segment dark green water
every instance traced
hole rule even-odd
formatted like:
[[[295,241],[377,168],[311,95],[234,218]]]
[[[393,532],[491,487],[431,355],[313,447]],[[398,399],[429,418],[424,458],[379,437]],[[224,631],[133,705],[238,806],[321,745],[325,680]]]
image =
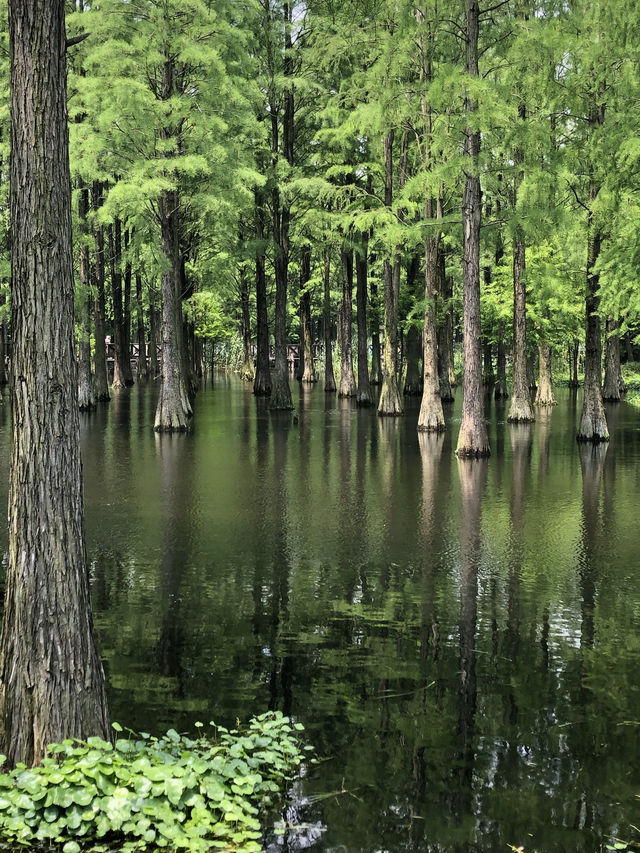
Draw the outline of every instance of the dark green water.
[[[233,723],[269,708],[279,708],[303,722],[323,761],[296,784],[287,818],[296,825],[284,843],[268,840],[274,850],[355,851],[504,851],[522,844],[528,853],[596,853],[611,835],[640,841],[640,751],[640,520],[637,497],[640,480],[640,414],[624,403],[609,410],[612,439],[609,448],[580,448],[573,439],[581,400],[561,392],[561,404],[531,427],[507,426],[504,408],[488,401],[492,458],[483,462],[459,462],[454,455],[461,397],[447,414],[450,428],[441,438],[416,436],[417,404],[395,422],[320,391],[294,391],[300,421],[271,413],[240,382],[221,377],[198,396],[193,431],[180,437],[153,434],[154,391],[134,389],[82,420],[87,533],[96,620],[106,665],[112,718],[142,730],[187,729],[197,720]],[[8,417],[0,425],[0,466],[8,470]]]

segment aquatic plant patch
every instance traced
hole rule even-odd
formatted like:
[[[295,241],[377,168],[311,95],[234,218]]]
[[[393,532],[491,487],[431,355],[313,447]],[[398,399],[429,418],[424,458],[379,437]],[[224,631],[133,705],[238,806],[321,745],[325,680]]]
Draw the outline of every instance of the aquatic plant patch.
[[[275,803],[301,764],[304,753],[300,738],[303,727],[276,711],[253,718],[246,729],[229,731],[210,722],[211,734],[205,734],[203,724],[196,724],[200,735],[193,740],[170,730],[161,738],[131,732],[114,723],[118,738],[113,745],[99,738],[51,744],[41,767],[29,768],[19,764],[11,773],[0,774],[0,840],[8,844],[26,846],[46,844],[64,853],[152,850],[162,847],[196,852],[220,849],[250,852],[261,850],[260,811]]]

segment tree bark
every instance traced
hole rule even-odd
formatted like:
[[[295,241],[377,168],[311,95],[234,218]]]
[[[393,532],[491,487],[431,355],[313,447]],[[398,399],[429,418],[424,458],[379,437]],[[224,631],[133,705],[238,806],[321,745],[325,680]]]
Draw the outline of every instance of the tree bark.
[[[10,767],[21,761],[28,765],[42,761],[47,743],[92,736],[110,739],[103,670],[94,637],[85,546],[74,339],[72,234],[66,96],[64,3],[60,0],[10,0],[9,9],[11,64],[11,185],[13,368],[12,374],[13,444],[9,496],[9,553],[0,658],[0,694],[1,746]]]
[[[539,343],[539,381],[535,400],[535,404],[539,406],[551,406],[557,404],[553,392],[552,375],[552,366],[551,347],[545,343]]]
[[[614,318],[608,316],[606,320],[605,333],[605,371],[604,376],[603,399],[612,402],[620,401],[621,395],[626,388],[622,379],[620,360],[620,343],[618,333],[618,324]]]
[[[451,279],[446,276],[446,258],[442,246],[440,246],[438,276],[438,291],[442,298],[442,306],[440,322],[437,333],[438,367],[440,397],[442,402],[450,402],[454,400],[450,367],[453,343],[452,324],[452,309],[450,303],[452,296]]]
[[[79,269],[80,275],[79,301],[78,344],[79,353],[78,364],[78,406],[81,411],[89,411],[95,409],[96,403],[91,371],[91,281],[89,247],[87,241],[87,218],[89,210],[89,191],[79,178],[78,212],[80,223]]]
[[[239,272],[240,280],[240,295],[242,323],[243,361],[241,372],[241,379],[248,382],[253,382],[255,378],[255,370],[251,350],[251,330],[249,304],[249,284],[246,266],[244,262],[240,266]]]
[[[142,298],[142,277],[140,273],[136,273],[136,304],[137,326],[138,350],[137,373],[138,380],[148,378],[149,373],[147,361],[143,303]]]
[[[422,356],[422,342],[419,330],[412,323],[406,331],[405,342],[405,355],[406,367],[403,390],[403,396],[421,396],[422,392],[421,362]],[[409,258],[406,271],[407,281],[407,292],[415,299],[419,298],[417,282],[419,278],[420,266],[420,257],[414,254]]]
[[[161,224],[162,250],[165,257],[165,268],[161,274],[162,308],[161,341],[162,345],[161,383],[155,417],[154,430],[170,432],[186,430],[192,411],[188,398],[184,373],[184,361],[180,344],[182,324],[181,299],[178,291],[179,273],[179,262],[177,228],[177,199],[175,191],[163,190],[158,203],[158,212]]]
[[[497,363],[496,384],[494,394],[496,400],[509,398],[506,374],[506,355],[504,343],[504,338],[505,330],[503,321],[499,321],[498,329],[497,354]]]
[[[304,361],[304,367],[300,380],[305,383],[315,383],[318,379],[315,368],[313,348],[311,308],[311,295],[308,288],[308,284],[311,278],[311,247],[305,244],[301,251],[300,285],[301,291],[300,303],[301,325],[301,345]]]
[[[496,377],[493,371],[492,352],[492,345],[490,341],[484,340],[482,344],[483,362],[483,385],[490,386],[494,384]]]
[[[325,350],[325,383],[324,388],[325,392],[333,393],[337,390],[335,381],[332,354],[331,317],[330,288],[330,273],[331,253],[329,248],[326,248],[324,255],[323,278],[323,318]]]
[[[113,337],[114,355],[112,388],[117,389],[122,389],[126,387],[126,379],[124,363],[125,356],[122,337],[123,326],[122,279],[120,268],[121,258],[121,221],[116,217],[114,224],[108,226],[107,233],[109,253],[113,314]]]
[[[569,382],[569,387],[574,388],[578,388],[578,366],[579,344],[578,340],[574,340],[569,349],[569,371],[570,375]]]
[[[371,280],[369,285],[371,310],[370,312],[371,322],[371,368],[369,376],[370,385],[380,385],[382,381],[381,366],[380,323],[378,303],[378,287],[375,281]]]
[[[369,378],[368,359],[367,293],[368,287],[368,240],[365,236],[362,245],[356,251],[356,303],[357,325],[358,376],[357,387],[357,405],[363,407],[371,406],[373,402]]]
[[[155,300],[153,291],[150,287],[149,296],[149,320],[150,334],[149,343],[150,353],[149,366],[150,374],[153,379],[157,378],[160,372],[158,360],[158,310],[155,304]]]
[[[95,258],[92,268],[94,279],[94,303],[93,308],[95,336],[94,367],[94,383],[96,400],[100,402],[107,402],[110,398],[105,340],[105,259],[104,230],[101,225],[94,224]],[[100,182],[94,182],[92,186],[92,208],[95,215],[102,203],[102,188]]]
[[[480,148],[480,132],[473,129],[470,121],[465,130],[464,149],[465,171],[466,175],[463,198],[463,295],[464,357],[462,419],[456,451],[459,457],[481,457],[490,455],[490,449],[483,406],[480,341],[481,334],[480,314],[479,242],[481,218],[481,191],[478,173],[478,159]],[[466,72],[473,77],[478,77],[479,4],[476,0],[466,0]],[[469,96],[465,98],[465,109],[471,119],[478,106]]]
[[[134,381],[131,366],[131,313],[132,267],[128,251],[131,237],[130,231],[126,229],[124,235],[125,263],[125,267],[123,279],[123,296],[122,329],[121,337],[123,354],[122,363],[123,374],[126,387],[133,387]]]
[[[423,333],[423,386],[421,404],[417,427],[418,431],[441,432],[445,427],[445,423],[440,392],[440,379],[438,373],[438,358],[436,312],[436,301],[438,290],[438,280],[441,267],[440,259],[441,251],[440,247],[441,233],[439,229],[434,233],[428,234],[425,240],[425,309]],[[425,219],[433,219],[433,202],[428,198],[425,208]],[[438,219],[442,218],[442,209],[440,199],[437,205]]]
[[[271,377],[269,359],[269,336],[267,306],[266,271],[266,261],[264,235],[264,212],[262,196],[256,190],[255,195],[255,220],[256,242],[255,266],[257,351],[256,358],[256,370],[253,387],[253,393],[257,396],[269,396],[271,392]]]
[[[341,257],[342,277],[342,299],[339,318],[341,357],[341,371],[338,397],[355,397],[357,392],[353,368],[352,347],[352,304],[353,282],[353,250],[349,247],[343,246],[340,253]]]
[[[404,411],[397,380],[397,357],[398,307],[400,275],[399,259],[394,259],[393,267],[390,257],[386,257],[383,262],[384,278],[384,340],[382,354],[382,385],[378,407],[378,415],[395,416],[403,415]],[[393,197],[393,147],[394,133],[392,129],[384,136],[385,191],[384,200],[386,208],[391,208]]]

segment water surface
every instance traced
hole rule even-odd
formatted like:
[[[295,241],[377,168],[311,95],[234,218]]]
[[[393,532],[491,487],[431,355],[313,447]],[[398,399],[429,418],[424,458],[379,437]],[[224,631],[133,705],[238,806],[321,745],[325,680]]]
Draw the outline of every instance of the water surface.
[[[294,388],[298,424],[287,414],[273,414],[240,382],[220,375],[197,398],[193,429],[186,435],[158,436],[152,430],[156,390],[135,388],[82,419],[87,537],[96,623],[107,673],[112,718],[154,733],[172,726],[188,731],[196,720],[233,724],[271,707],[302,720],[322,762],[306,769],[286,816],[295,826],[284,840],[266,839],[273,849],[328,851],[498,851],[521,845],[528,851],[593,853],[611,836],[639,840],[640,794],[640,543],[637,500],[640,453],[640,415],[624,402],[608,410],[612,440],[608,448],[578,447],[574,438],[581,397],[560,391],[560,404],[528,427],[507,425],[505,406],[486,400],[492,455],[488,461],[458,461],[453,453],[460,419],[460,397],[447,411],[448,431],[440,437],[416,435],[417,402],[398,420],[382,419],[320,390]],[[0,464],[4,491],[9,461],[9,420],[5,405],[0,412]]]

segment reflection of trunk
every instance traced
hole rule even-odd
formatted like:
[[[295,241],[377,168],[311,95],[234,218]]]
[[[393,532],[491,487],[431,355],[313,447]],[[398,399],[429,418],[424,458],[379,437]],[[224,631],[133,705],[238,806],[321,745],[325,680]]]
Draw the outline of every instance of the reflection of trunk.
[[[323,277],[323,317],[325,352],[325,384],[324,388],[325,392],[336,392],[336,386],[333,367],[332,350],[331,323],[330,282],[330,275],[331,253],[329,248],[326,248],[324,254]]]
[[[583,483],[582,504],[581,545],[579,563],[580,585],[582,596],[582,608],[581,648],[592,649],[594,641],[594,618],[597,556],[596,549],[600,534],[599,501],[602,476],[607,449],[607,445],[595,443],[595,446],[584,446],[580,448],[580,457]]]
[[[512,478],[510,506],[509,576],[508,585],[507,629],[509,656],[513,662],[517,662],[517,651],[520,633],[519,607],[520,587],[524,555],[524,526],[525,522],[524,501],[524,481],[528,465],[530,461],[533,432],[530,424],[514,425],[510,429],[512,453]],[[515,706],[515,697],[511,703]]]
[[[340,253],[341,257],[342,277],[342,300],[339,315],[340,342],[341,352],[341,370],[339,392],[339,397],[348,397],[355,396],[357,392],[353,369],[351,337],[352,319],[353,264],[353,250],[349,247],[343,246]]]
[[[458,735],[459,751],[456,774],[457,778],[453,796],[453,814],[457,823],[461,823],[470,811],[472,799],[475,723],[477,696],[475,649],[478,597],[478,566],[480,545],[481,503],[487,475],[487,462],[483,460],[459,459],[458,465],[462,502],[460,570],[460,645],[458,705]]]
[[[503,321],[500,321],[498,328],[497,355],[497,369],[496,384],[494,393],[495,399],[504,399],[508,398],[508,390],[506,374],[506,355],[504,343],[504,336],[505,330]]]
[[[367,288],[368,268],[367,251],[368,243],[365,238],[361,247],[356,252],[356,302],[358,342],[358,362],[357,405],[362,406],[371,406],[372,398],[369,379],[367,337],[368,339],[367,316]]]
[[[304,365],[301,377],[302,382],[309,383],[315,383],[317,379],[314,362],[311,315],[311,297],[308,286],[311,276],[311,246],[303,246],[301,252],[300,277],[300,287],[301,291],[300,304],[301,338],[301,359]]]
[[[545,343],[539,343],[539,383],[535,400],[535,404],[539,406],[546,406],[555,405],[556,403],[553,391],[552,376],[552,362],[551,349],[549,345]]]
[[[626,388],[621,374],[620,355],[620,345],[618,333],[618,323],[614,318],[608,317],[606,321],[605,364],[605,373],[603,393],[603,399],[610,401],[619,401]]]
[[[436,609],[435,561],[431,556],[438,551],[437,535],[441,535],[443,531],[443,505],[438,487],[445,435],[441,433],[419,433],[418,439],[422,466],[422,506],[421,547],[425,557],[423,569],[423,589],[421,609],[420,656],[422,660],[426,659],[429,646],[432,646],[431,655],[434,661],[438,659],[440,651],[440,629]]]
[[[465,130],[464,149],[464,158],[467,164],[463,198],[463,276],[464,358],[462,419],[457,446],[457,454],[462,457],[489,456],[490,449],[483,407],[480,342],[480,293],[479,262],[481,211],[481,191],[478,173],[478,158],[480,150],[480,133],[472,128],[470,121]],[[476,0],[466,0],[466,72],[473,77],[478,77],[479,6]],[[465,109],[471,120],[477,110],[477,104],[468,96],[465,100]]]
[[[255,218],[256,240],[255,273],[256,295],[257,344],[256,370],[253,388],[253,393],[257,396],[268,396],[271,392],[271,379],[269,363],[269,336],[267,312],[266,275],[265,269],[266,263],[264,237],[264,213],[261,196],[256,190],[255,197]]]
[[[90,319],[91,293],[89,249],[85,239],[81,239],[79,250],[80,257],[79,261],[80,273],[78,329],[79,345],[78,372],[78,403],[80,411],[87,411],[95,408],[94,388],[91,373],[91,324]],[[82,238],[87,236],[87,217],[89,209],[89,191],[79,179],[79,189],[78,210]]]
[[[398,307],[400,276],[400,259],[394,259],[393,265],[390,258],[386,257],[383,264],[384,272],[384,342],[382,358],[382,386],[378,408],[378,415],[403,415],[403,408],[397,381],[397,345]],[[385,206],[391,208],[393,196],[393,143],[394,133],[391,129],[384,137],[385,189]]]

